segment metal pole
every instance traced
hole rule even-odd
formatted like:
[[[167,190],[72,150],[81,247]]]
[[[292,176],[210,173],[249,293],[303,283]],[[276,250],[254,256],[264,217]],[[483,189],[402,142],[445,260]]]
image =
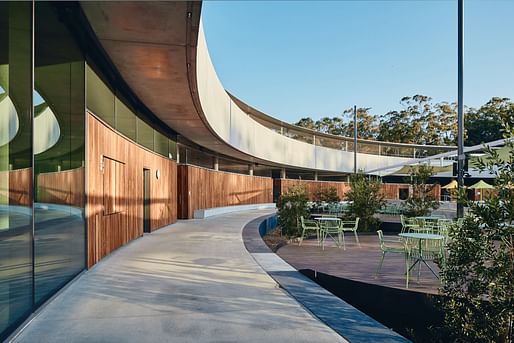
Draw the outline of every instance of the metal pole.
[[[464,172],[463,168],[465,160],[464,149],[464,110],[463,87],[463,74],[464,52],[464,0],[458,0],[458,97],[457,101],[458,109],[458,167],[458,186],[460,191],[464,185],[464,180],[463,176]],[[464,206],[458,200],[457,205],[457,217],[462,218],[464,214]]]
[[[354,173],[357,173],[357,110],[355,105],[354,107],[354,149]]]

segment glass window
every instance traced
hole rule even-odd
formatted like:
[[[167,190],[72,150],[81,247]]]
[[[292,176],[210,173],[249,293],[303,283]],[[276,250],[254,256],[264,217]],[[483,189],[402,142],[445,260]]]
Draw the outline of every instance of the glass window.
[[[31,311],[32,307],[32,165],[32,31],[31,25],[32,11],[32,2],[0,2],[0,265],[0,340],[5,339],[10,330],[20,323]]]
[[[154,148],[154,130],[147,124],[142,120],[138,118],[137,119],[137,143],[138,143],[147,148],[153,150]]]
[[[154,151],[159,154],[164,155],[162,156],[168,157],[168,144],[169,146],[168,138],[159,132],[158,131],[154,131]]]
[[[115,100],[116,123],[115,127],[117,131],[123,134],[127,137],[136,142],[136,117],[134,113],[121,101],[117,97]]]
[[[177,143],[174,141],[170,139],[169,138],[168,158],[176,160],[177,158]]]
[[[115,127],[115,98],[114,94],[91,68],[87,67],[87,108],[96,115],[108,123],[111,127]]]
[[[34,231],[35,239],[34,248],[35,302],[39,305],[85,268],[84,174],[85,126],[85,63],[81,51],[58,16],[54,4],[47,2],[35,2],[35,43],[34,96],[35,113],[34,124],[34,166],[35,174]]]

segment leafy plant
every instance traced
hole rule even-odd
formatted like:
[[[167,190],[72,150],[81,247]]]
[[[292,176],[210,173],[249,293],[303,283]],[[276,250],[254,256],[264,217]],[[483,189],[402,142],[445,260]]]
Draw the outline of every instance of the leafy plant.
[[[301,185],[297,185],[288,189],[288,191],[280,196],[277,203],[279,220],[278,223],[282,230],[282,234],[289,236],[298,236],[300,233],[300,216],[307,216],[309,213],[307,209],[308,196],[305,187]]]
[[[363,231],[371,231],[379,227],[379,220],[373,216],[385,203],[384,198],[380,191],[380,187],[381,183],[379,179],[364,175],[360,170],[358,173],[351,176],[350,179],[351,190],[346,193],[347,200],[351,202],[349,206],[349,210],[351,217],[360,217],[359,228]]]
[[[410,168],[410,176],[406,181],[410,183],[411,189],[409,196],[404,205],[404,213],[408,216],[424,216],[428,214],[439,207],[439,202],[436,198],[433,191],[437,184],[432,184],[428,183],[431,176],[434,174],[433,167],[423,164],[419,166]]]
[[[511,140],[507,145],[509,152],[507,157],[501,158],[495,150],[487,149],[486,157],[479,160],[477,164],[479,169],[488,171],[496,176],[494,193],[479,203],[468,201],[464,192],[460,192],[460,201],[465,202],[469,209],[462,225],[455,225],[450,232],[449,251],[448,259],[442,270],[444,285],[441,290],[445,297],[441,305],[445,313],[445,324],[449,337],[455,342],[513,342],[514,299],[514,144]],[[514,138],[514,129],[504,120],[505,138]]]
[[[330,203],[333,202],[340,202],[341,199],[337,193],[337,189],[334,187],[329,187],[325,188],[322,188],[318,189],[315,193],[315,201],[319,203],[324,202]]]

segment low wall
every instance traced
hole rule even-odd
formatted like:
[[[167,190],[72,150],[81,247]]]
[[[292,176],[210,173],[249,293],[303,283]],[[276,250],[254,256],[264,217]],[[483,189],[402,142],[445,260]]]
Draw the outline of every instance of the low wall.
[[[192,219],[196,210],[238,205],[253,204],[272,203],[272,192],[273,186],[271,178],[246,175],[213,170],[190,165],[178,165],[178,215],[180,219]]]

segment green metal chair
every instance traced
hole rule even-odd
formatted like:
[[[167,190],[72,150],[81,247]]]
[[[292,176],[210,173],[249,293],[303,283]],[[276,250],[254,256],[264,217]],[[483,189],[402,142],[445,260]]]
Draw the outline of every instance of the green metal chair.
[[[313,220],[307,220],[302,216],[301,215],[300,220],[301,220],[302,234],[300,238],[299,245],[300,247],[302,243],[304,238],[304,237],[310,233],[315,232],[316,234],[318,245],[320,244],[320,228],[317,222]]]
[[[340,225],[340,229],[342,233],[342,238],[343,248],[345,251],[345,240],[344,233],[347,232],[353,232],[355,237],[355,239],[359,247],[361,247],[358,236],[357,231],[360,218],[358,217],[353,221],[341,221]]]
[[[321,221],[320,224],[321,228],[320,232],[321,236],[321,246],[324,251],[325,242],[328,237],[332,238],[336,243],[337,247],[339,248],[341,247],[342,233],[340,226],[340,219],[335,219],[337,220]]]
[[[411,218],[408,218],[402,214],[400,215],[401,225],[401,233],[409,232],[414,231],[414,232],[418,232],[420,228],[420,225],[415,222],[416,221]]]
[[[407,254],[405,246],[403,245],[400,246],[398,240],[388,240],[384,239],[383,231],[378,229],[377,233],[379,238],[379,242],[380,248],[382,253],[380,261],[376,271],[375,277],[377,277],[382,267],[383,263],[386,253],[390,253],[403,254],[407,261]],[[408,266],[408,262],[406,262],[406,266]]]

